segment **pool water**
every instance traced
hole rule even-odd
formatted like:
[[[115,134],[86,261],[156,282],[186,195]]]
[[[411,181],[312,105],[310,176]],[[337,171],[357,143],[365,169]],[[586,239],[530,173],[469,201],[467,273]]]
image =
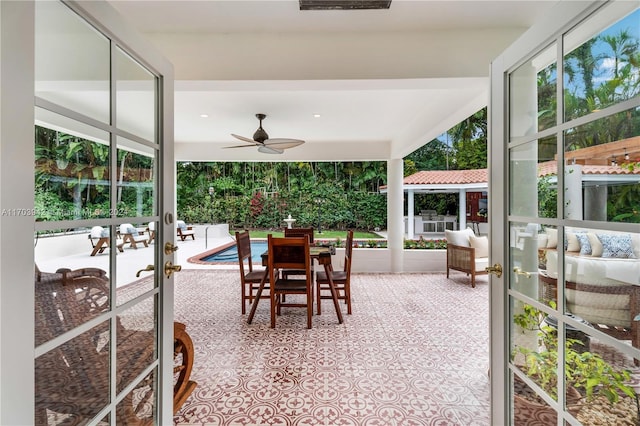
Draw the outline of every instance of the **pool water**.
[[[219,262],[238,262],[237,246],[234,245],[225,249],[207,256],[200,259],[201,261],[214,263]],[[261,254],[268,250],[268,243],[265,241],[251,241],[252,262],[260,264],[261,262]]]

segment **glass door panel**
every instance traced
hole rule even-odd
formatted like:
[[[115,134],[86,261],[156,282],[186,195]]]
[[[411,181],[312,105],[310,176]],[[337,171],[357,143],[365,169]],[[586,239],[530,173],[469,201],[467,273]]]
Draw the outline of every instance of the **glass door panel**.
[[[569,121],[604,109],[633,98],[640,93],[640,87],[637,83],[637,65],[634,58],[639,50],[640,30],[640,13],[637,9],[606,28],[602,28],[603,16],[596,14],[564,37],[564,50],[563,54],[564,70],[563,80],[565,89],[564,106],[564,120]]]
[[[116,74],[116,111],[118,127],[123,130],[147,140],[154,141],[156,132],[156,79],[152,74],[119,48],[116,48],[115,56]]]
[[[509,75],[510,103],[511,111],[509,124],[510,128],[510,134],[512,138],[532,135],[556,125],[556,100],[557,70],[556,57],[557,45],[553,44],[537,56],[522,65]]]
[[[110,44],[108,39],[62,3],[55,1],[44,1],[36,3],[35,62],[35,95],[40,98],[85,115],[104,123],[110,123],[110,63],[109,58]]]
[[[95,417],[110,401],[110,332],[109,321],[105,321],[74,337],[37,357],[35,361],[35,378],[36,412],[35,417],[37,425],[64,424],[85,424],[87,420]],[[49,328],[56,324],[49,317],[36,317],[36,327]],[[65,309],[65,313],[76,307]],[[66,322],[70,317],[63,317]],[[71,319],[75,314],[71,313]]]
[[[157,260],[162,258],[155,232],[160,226],[156,176],[160,173],[158,133],[160,102],[157,95],[159,79],[115,43],[99,33],[70,8],[59,2],[37,2],[36,49],[35,208],[32,213],[35,218],[35,378],[37,399],[35,416],[37,424],[83,424],[104,421],[116,424],[152,423],[158,421],[160,340],[163,333],[160,321],[162,274]]]
[[[117,212],[121,219],[117,229],[119,240],[127,256],[119,256],[116,265],[116,275],[117,289],[116,300],[118,306],[146,292],[153,290],[156,286],[156,279],[153,271],[145,270],[150,266],[157,270],[154,238],[151,234],[151,228],[156,228],[158,222],[145,219],[155,214],[157,210],[156,183],[155,175],[157,166],[156,157],[156,149],[121,137],[117,137],[117,155],[118,159],[117,170],[118,188],[116,192]]]
[[[534,418],[553,424],[574,417],[587,424],[596,412],[617,412],[602,423],[623,424],[624,413],[636,412],[635,394],[632,387],[640,373],[640,307],[640,234],[638,210],[640,203],[640,103],[637,81],[638,67],[629,53],[639,51],[640,12],[639,8],[612,25],[612,8],[604,7],[556,42],[510,72],[508,200],[510,217],[506,224],[509,244],[507,264],[511,407],[511,423],[524,424]],[[563,46],[563,80],[557,82],[555,76],[559,46]],[[525,411],[521,396],[546,408],[539,411]],[[556,117],[561,105],[563,123]]]
[[[155,297],[148,297],[141,302],[134,305],[117,316],[117,357],[116,361],[117,387],[116,391],[120,393],[133,382],[137,381],[139,375],[149,367],[157,357],[156,341],[157,323],[155,316],[157,309]]]
[[[37,221],[85,220],[111,217],[109,205],[109,133],[73,119],[42,108],[35,108],[35,210],[34,215]]]
[[[509,150],[509,209],[511,215],[550,218],[556,217],[557,205],[557,161],[554,160],[557,147],[557,140],[554,134],[547,137],[521,144]]]
[[[598,119],[583,125],[570,128],[564,132],[565,148],[565,156],[568,163],[565,173],[565,195],[564,216],[568,219],[580,219],[609,222],[640,222],[638,207],[640,199],[640,159],[640,108],[633,108]]]
[[[118,160],[117,169],[118,188],[117,193],[118,217],[140,217],[153,215],[157,212],[155,176],[157,166],[156,155],[156,148],[134,142],[122,137],[117,137],[117,156]]]

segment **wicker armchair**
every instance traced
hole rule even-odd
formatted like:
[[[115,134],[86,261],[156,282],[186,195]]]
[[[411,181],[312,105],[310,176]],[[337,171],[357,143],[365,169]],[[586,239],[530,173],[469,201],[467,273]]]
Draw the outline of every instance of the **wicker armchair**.
[[[445,235],[447,242],[447,278],[449,278],[450,269],[465,273],[471,276],[471,285],[475,289],[475,279],[476,275],[486,275],[487,273],[485,269],[488,265],[487,244],[486,237],[476,237],[472,230],[468,228],[460,231],[454,231],[446,230]]]

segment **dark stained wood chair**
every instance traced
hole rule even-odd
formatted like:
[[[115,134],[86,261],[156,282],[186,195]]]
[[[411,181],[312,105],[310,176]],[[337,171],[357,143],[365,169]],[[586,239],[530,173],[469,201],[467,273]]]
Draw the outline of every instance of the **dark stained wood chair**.
[[[339,299],[344,300],[347,306],[347,313],[352,314],[350,286],[351,266],[353,247],[353,231],[349,229],[345,243],[345,253],[344,266],[342,271],[334,271],[332,265],[330,265],[330,274]],[[322,270],[317,272],[316,278],[317,304],[317,313],[321,315],[321,299],[333,299],[330,292],[329,281],[326,271]]]
[[[276,314],[280,316],[282,307],[305,307],[307,311],[307,328],[312,328],[313,303],[313,285],[311,271],[311,262],[308,236],[300,237],[275,238],[269,234],[268,239],[268,268],[271,286],[271,328],[275,328],[276,322]],[[304,278],[288,278],[278,276],[281,269],[298,270],[306,271]],[[305,299],[305,303],[298,301],[285,302],[283,299],[285,295],[302,295]]]
[[[284,237],[301,237],[308,236],[310,245],[314,244],[314,227],[309,227],[307,228],[284,228]],[[285,278],[288,278],[292,276],[305,276],[305,270],[283,270],[282,273]],[[313,263],[311,267],[313,271]]]
[[[284,228],[284,237],[301,237],[308,236],[310,245],[314,245],[314,230],[313,226],[308,228]]]
[[[254,270],[253,267],[250,234],[245,229],[244,232],[235,232],[241,283],[241,299],[242,307],[241,309],[243,316],[246,312],[246,302],[253,303],[254,294],[264,278],[269,283],[269,275],[267,270]],[[263,294],[261,298],[270,299],[269,294]]]

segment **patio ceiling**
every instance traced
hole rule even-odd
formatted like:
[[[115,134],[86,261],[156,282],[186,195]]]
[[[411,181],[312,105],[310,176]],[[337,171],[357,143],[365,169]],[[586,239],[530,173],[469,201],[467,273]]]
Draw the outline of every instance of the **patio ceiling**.
[[[381,160],[404,157],[487,104],[489,63],[555,4],[549,1],[446,1],[394,0],[387,10],[300,11],[298,0],[226,1],[200,1],[110,0],[110,4],[127,20],[150,39],[175,66],[175,154],[178,161],[311,161]],[[257,126],[256,113],[268,114],[263,126],[270,136],[302,139],[307,142],[280,155],[260,154],[255,148],[227,149],[223,147],[239,144],[230,133],[251,137]]]

